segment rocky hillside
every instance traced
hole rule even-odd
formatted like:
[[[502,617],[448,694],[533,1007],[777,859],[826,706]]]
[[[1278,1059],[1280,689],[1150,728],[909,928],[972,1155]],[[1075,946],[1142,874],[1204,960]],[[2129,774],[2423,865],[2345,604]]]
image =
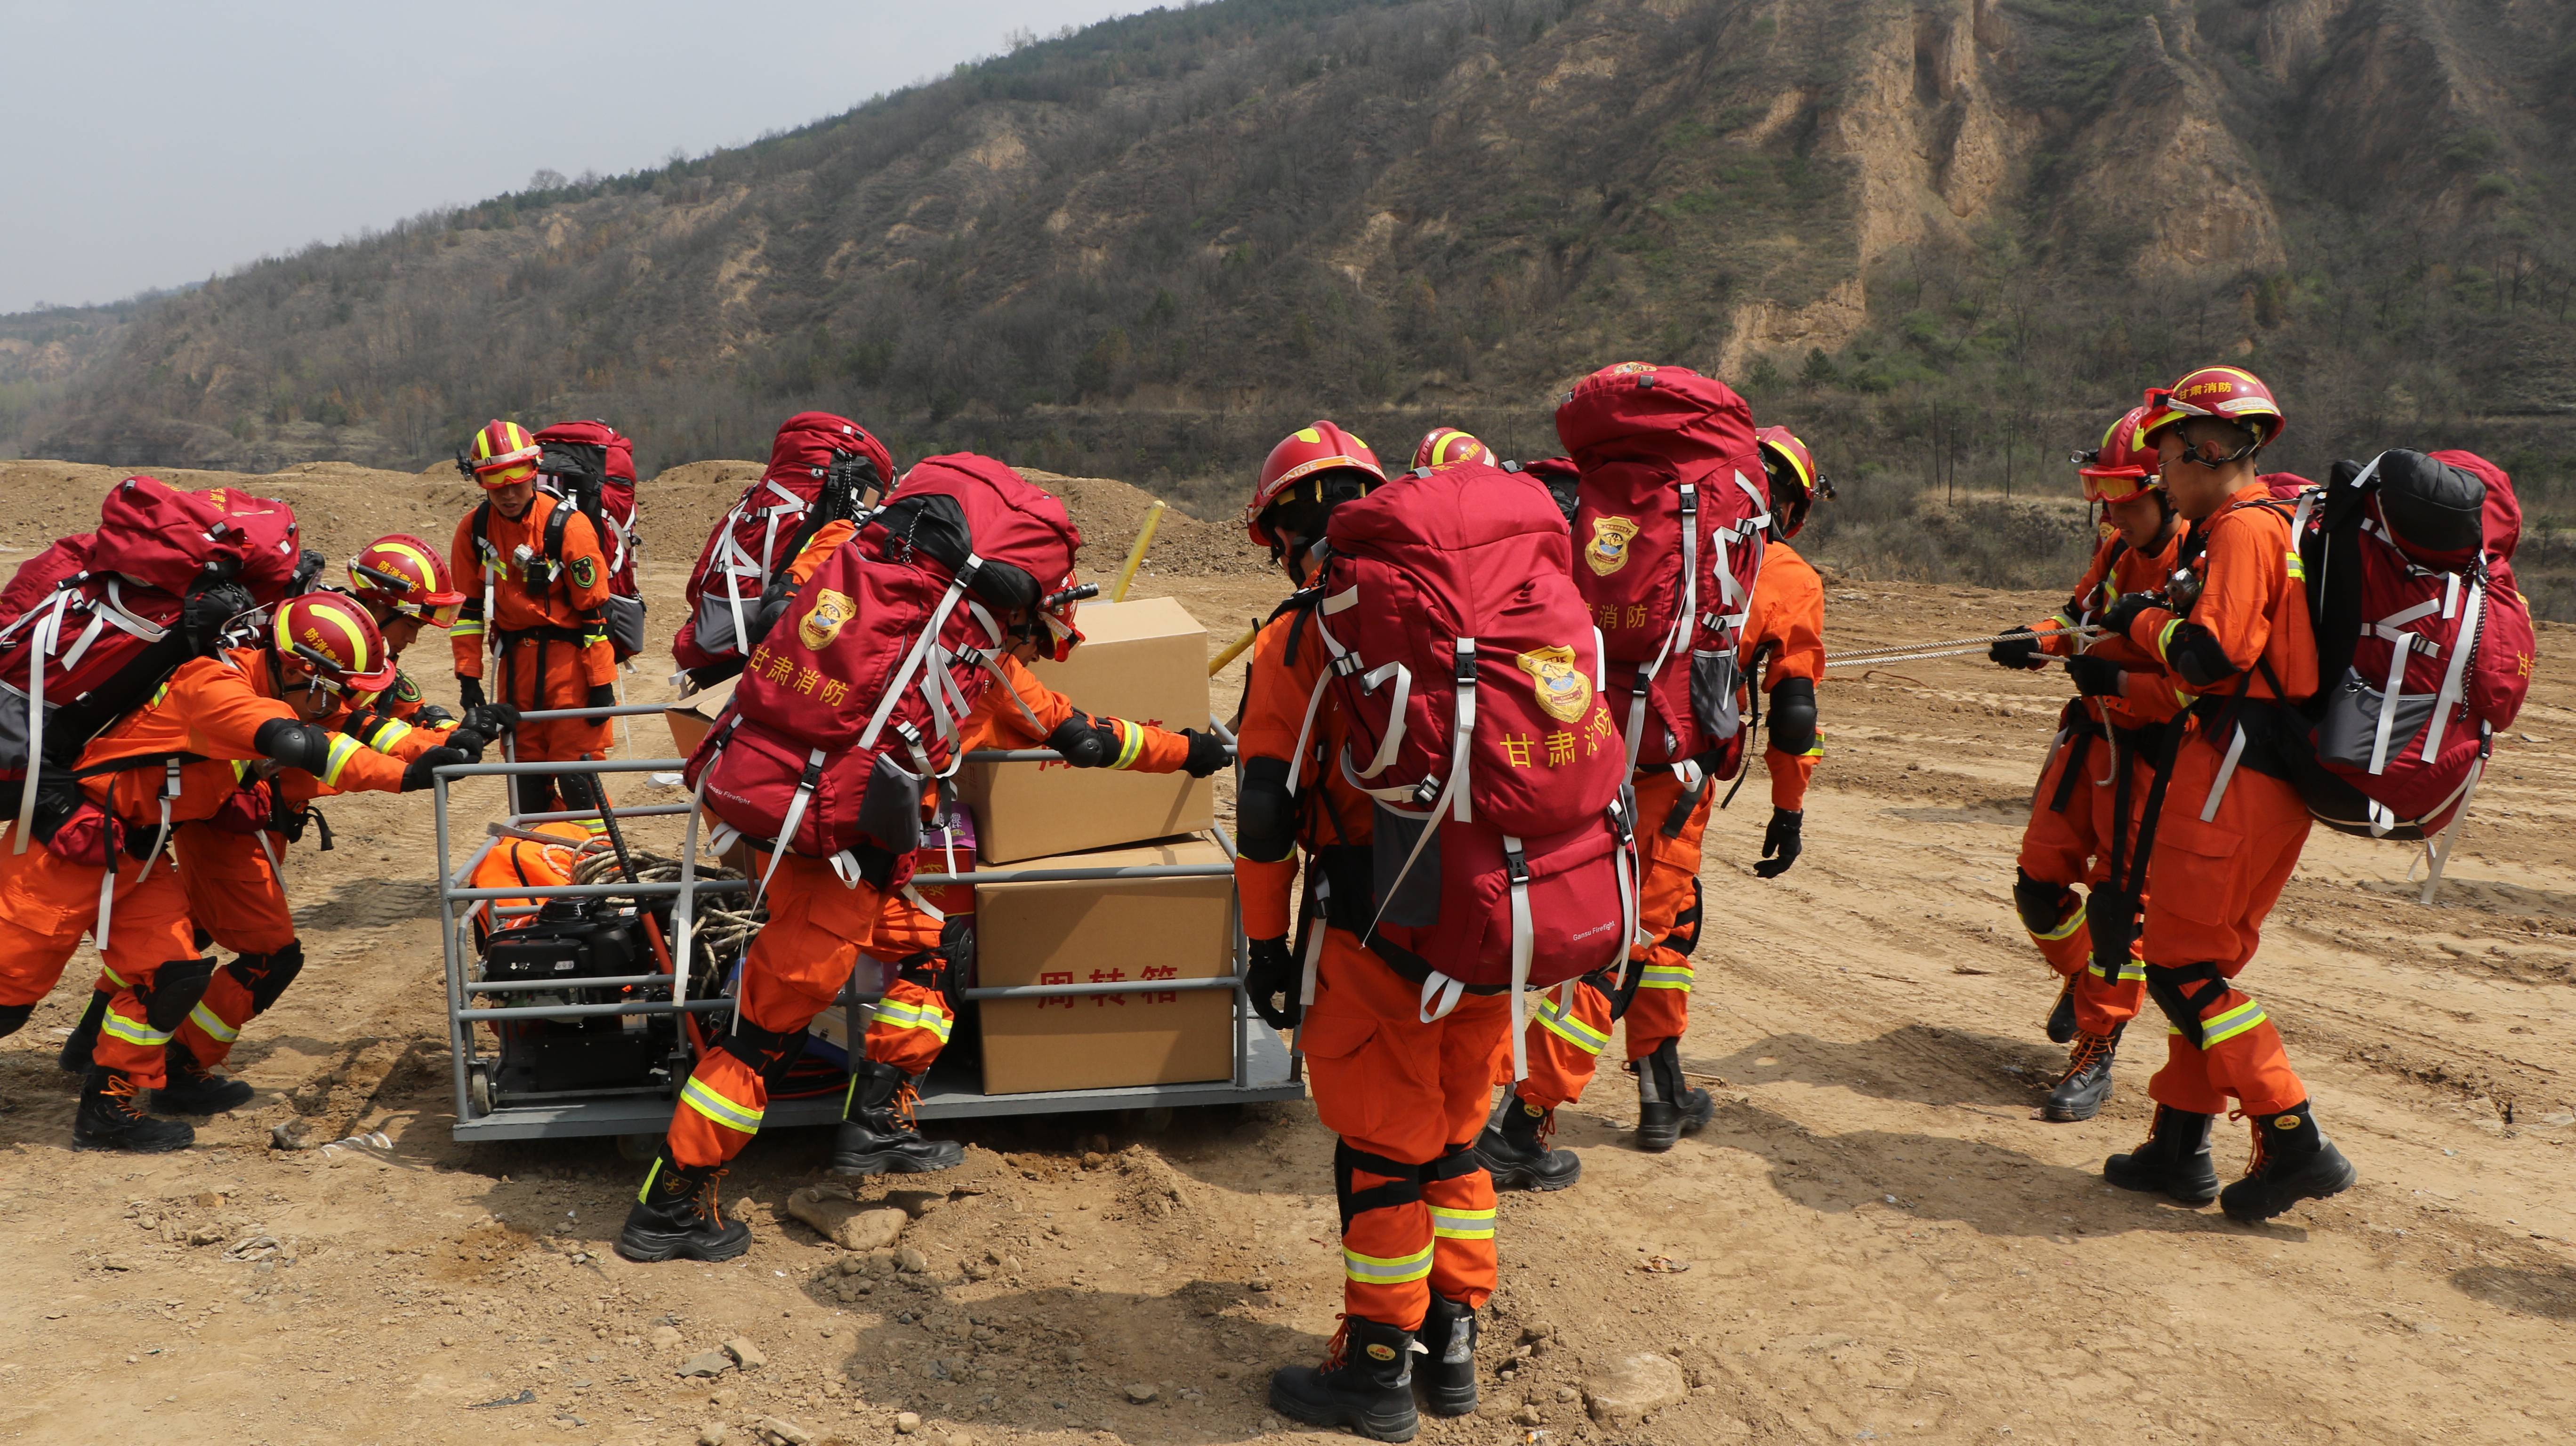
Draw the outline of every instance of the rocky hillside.
[[[974,445],[1063,472],[1126,476],[1215,507],[1278,428],[1329,409],[1393,452],[1430,420],[1478,425],[1509,452],[1553,450],[1544,399],[1573,373],[1624,355],[1690,361],[1738,379],[1766,415],[1798,423],[1838,472],[2025,489],[2146,385],[2207,358],[2234,357],[2271,375],[2295,413],[2282,464],[2305,470],[2378,441],[2429,436],[2492,448],[2544,495],[2557,485],[2576,408],[2576,6],[2537,0],[1222,0],[1093,26],[752,146],[586,186],[513,195],[258,266],[150,304],[40,399],[17,430],[21,453],[109,462],[271,467],[318,456],[417,468],[447,453],[484,416],[609,415],[642,441],[648,466],[760,452],[776,417],[823,404],[879,426],[900,455]]]

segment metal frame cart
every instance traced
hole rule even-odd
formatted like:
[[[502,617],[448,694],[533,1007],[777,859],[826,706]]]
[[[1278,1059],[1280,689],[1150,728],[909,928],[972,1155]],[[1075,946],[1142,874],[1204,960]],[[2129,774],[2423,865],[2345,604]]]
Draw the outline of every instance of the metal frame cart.
[[[639,988],[670,996],[609,1003],[510,1003],[512,996],[560,992],[555,981],[477,979],[479,958],[470,931],[485,910],[531,911],[549,899],[672,897],[678,909],[693,910],[696,897],[747,891],[743,881],[625,882],[476,889],[467,882],[490,849],[549,821],[685,819],[691,805],[679,803],[504,816],[458,861],[449,788],[462,779],[538,774],[603,776],[677,772],[684,759],[652,759],[454,765],[437,769],[434,794],[438,883],[456,1118],[453,1134],[459,1141],[657,1135],[667,1126],[679,1081],[676,1068],[666,1085],[546,1091],[512,1087],[496,1078],[497,1056],[480,1048],[477,1025],[487,1022],[718,1014],[731,1010],[731,998],[688,998],[687,960],[673,971],[573,980],[581,990]],[[938,1119],[1209,1105],[1300,1098],[1305,1089],[1285,1041],[1251,1012],[1243,984],[1249,949],[1236,912],[1232,973],[1204,979],[1159,981],[1157,992],[1224,988],[1233,992],[1234,1064],[1229,1080],[1000,1095],[982,1094],[968,1067],[936,1066],[921,1084],[917,1118]],[[985,870],[916,876],[922,886],[1232,875],[1229,863],[1099,868]],[[1041,998],[1135,992],[1136,984],[1070,983],[966,989],[966,1000]],[[837,1123],[843,1104],[837,1096],[772,1101],[763,1128]],[[662,704],[525,712],[527,721],[659,715]],[[1053,749],[976,751],[968,762],[1012,763],[1054,760]],[[1221,826],[1215,835],[1231,860],[1234,844]],[[538,900],[536,906],[504,906],[501,900]],[[877,996],[844,995],[868,1004]]]

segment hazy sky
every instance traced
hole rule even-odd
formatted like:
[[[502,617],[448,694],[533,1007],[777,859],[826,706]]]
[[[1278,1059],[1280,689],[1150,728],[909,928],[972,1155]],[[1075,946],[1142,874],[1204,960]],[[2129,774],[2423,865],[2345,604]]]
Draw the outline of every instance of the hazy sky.
[[[460,0],[384,5],[0,0],[0,314],[37,304],[111,301],[144,289],[200,280],[249,260],[523,186],[537,169],[610,174],[662,162],[676,147],[693,155],[840,112],[869,97],[1007,47],[1007,37],[1149,8],[1138,0],[982,0],[976,4],[801,0],[717,5],[654,0]]]

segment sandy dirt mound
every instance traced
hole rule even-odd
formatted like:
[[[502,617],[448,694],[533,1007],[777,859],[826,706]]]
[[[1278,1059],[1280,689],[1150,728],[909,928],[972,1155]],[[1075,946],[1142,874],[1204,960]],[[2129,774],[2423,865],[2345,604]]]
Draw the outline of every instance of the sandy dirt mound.
[[[2576,1010],[2576,630],[2548,626],[2532,705],[2499,754],[2440,904],[2417,904],[2405,847],[2318,835],[2244,980],[2282,1027],[2360,1186],[2261,1230],[2105,1190],[2099,1161],[2141,1137],[2161,1030],[2141,1025],[2102,1119],[2051,1127],[2032,1112],[2062,1056],[2039,1030],[2053,991],[2009,904],[2017,832],[2065,684],[1955,658],[1833,676],[1820,694],[1827,744],[1798,865],[1774,883],[1751,876],[1767,806],[1758,779],[1709,829],[1706,928],[1685,1065],[1719,1100],[1714,1123],[1665,1156],[1633,1150],[1634,1086],[1613,1066],[1558,1123],[1586,1166],[1574,1190],[1502,1201],[1503,1284],[1484,1331],[1484,1413],[1423,1426],[1427,1443],[1842,1441],[2490,1441],[2563,1434],[2576,1406],[2565,1358],[2576,1307]],[[632,1267],[608,1251],[640,1171],[604,1141],[463,1148],[452,1143],[427,804],[374,796],[328,803],[339,848],[294,850],[289,887],[312,962],[294,992],[246,1030],[233,1064],[261,1093],[182,1155],[127,1160],[68,1149],[73,1086],[52,1064],[95,964],[85,951],[24,1031],[0,1044],[0,1240],[15,1268],[0,1308],[0,1435],[61,1442],[124,1439],[146,1414],[239,1442],[532,1440],[674,1446],[709,1440],[897,1441],[1017,1443],[1285,1441],[1261,1394],[1273,1365],[1318,1357],[1340,1304],[1330,1143],[1305,1103],[1246,1112],[1036,1119],[971,1127],[962,1170],[858,1185],[859,1202],[911,1217],[893,1250],[853,1255],[791,1217],[791,1197],[824,1184],[822,1132],[765,1136],[725,1184],[758,1241],[739,1263]],[[1869,583],[1829,591],[1829,646],[1960,636],[2053,607],[2055,597]],[[309,506],[332,546],[470,502],[455,480],[319,470],[250,482]],[[23,463],[7,471],[13,546],[89,507],[112,473]],[[1170,583],[1214,631],[1277,598],[1274,583],[1235,572]],[[1088,526],[1117,538],[1126,493],[1068,487]],[[647,573],[660,637],[685,563],[675,543]],[[308,1145],[381,1131],[390,1148],[273,1149],[278,1126]],[[2241,1167],[2246,1127],[2222,1127],[2220,1169]],[[1645,1385],[1642,1422],[1617,1404]],[[652,696],[660,658],[629,683]],[[710,463],[705,498],[734,485]]]

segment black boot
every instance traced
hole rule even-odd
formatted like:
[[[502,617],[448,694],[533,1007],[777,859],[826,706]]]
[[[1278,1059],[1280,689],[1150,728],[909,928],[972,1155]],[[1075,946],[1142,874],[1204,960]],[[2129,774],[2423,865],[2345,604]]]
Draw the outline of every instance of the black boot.
[[[1415,1378],[1424,1404],[1436,1416],[1459,1416],[1473,1413],[1478,1405],[1475,1350],[1481,1331],[1475,1310],[1433,1292],[1419,1338],[1425,1352]]]
[[[255,1094],[253,1087],[240,1080],[226,1077],[198,1064],[185,1044],[175,1039],[165,1046],[165,1084],[153,1093],[153,1109],[166,1114],[211,1115],[226,1112],[248,1102]]]
[[[1639,1146],[1652,1153],[1671,1149],[1681,1134],[1696,1131],[1713,1117],[1713,1104],[1706,1090],[1687,1086],[1678,1059],[1678,1040],[1666,1039],[1651,1052],[1633,1062],[1639,1076],[1640,1096]]]
[[[2164,1194],[2181,1203],[2196,1206],[2206,1204],[2219,1194],[2218,1179],[2209,1154],[2209,1134],[2214,1116],[2190,1112],[2159,1104],[2155,1110],[2148,1139],[2130,1153],[2109,1156],[2103,1168],[2103,1179],[2112,1186],[2133,1191]]]
[[[656,1158],[614,1246],[617,1253],[627,1260],[648,1263],[678,1258],[712,1262],[732,1259],[747,1252],[752,1236],[747,1224],[727,1221],[721,1217],[718,1188],[725,1171],[722,1167],[688,1168],[676,1164],[666,1143]]]
[[[2063,981],[2061,991],[2047,1019],[2045,1027],[2047,1036],[2051,1042],[2062,1045],[2069,1044],[2076,1036],[2078,1028],[2072,978]]]
[[[1394,1326],[1350,1315],[1335,1338],[1323,1367],[1289,1366],[1274,1373],[1269,1392],[1270,1408],[1292,1419],[1321,1427],[1347,1426],[1363,1438],[1398,1443],[1413,1440],[1419,1425],[1411,1387],[1415,1334]]]
[[[84,1015],[62,1046],[57,1065],[64,1073],[85,1076],[92,1066],[94,1049],[109,1003],[113,996],[112,991],[94,990]]]
[[[902,1098],[909,1077],[894,1066],[862,1058],[854,1063],[849,1092],[845,1099],[845,1120],[839,1127],[828,1169],[832,1174],[865,1176],[888,1172],[915,1173],[943,1170],[962,1164],[962,1146],[954,1141],[924,1139],[912,1125],[908,1101]]]
[[[2253,1117],[2253,1155],[2246,1174],[2221,1193],[2221,1206],[2228,1218],[2244,1225],[2276,1218],[2301,1200],[2326,1198],[2350,1188],[2357,1178],[2355,1168],[2323,1134],[2313,1120],[2309,1103],[2304,1101],[2288,1111]]]
[[[2042,1118],[2054,1122],[2074,1122],[2094,1118],[2112,1093],[2112,1071],[2121,1030],[2115,1029],[2109,1036],[2078,1032],[2066,1070],[2054,1086],[2042,1108]]]
[[[1553,1131],[1552,1111],[1534,1110],[1515,1093],[1505,1095],[1499,1122],[1485,1127],[1474,1148],[1498,1189],[1513,1188],[1552,1191],[1570,1187],[1580,1179],[1581,1158],[1571,1149],[1550,1149],[1544,1138]]]
[[[73,1122],[73,1141],[82,1148],[123,1150],[138,1153],[163,1153],[185,1149],[193,1143],[194,1129],[183,1121],[160,1119],[145,1113],[137,1101],[137,1089],[129,1075],[93,1065],[87,1074]]]

